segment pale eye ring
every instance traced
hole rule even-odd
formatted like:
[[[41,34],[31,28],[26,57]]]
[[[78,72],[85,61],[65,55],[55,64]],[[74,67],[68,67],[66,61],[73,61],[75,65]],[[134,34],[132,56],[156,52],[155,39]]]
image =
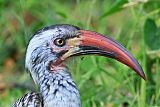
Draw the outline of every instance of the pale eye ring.
[[[54,40],[54,44],[61,47],[65,45],[66,44],[64,39],[62,38],[58,38]]]

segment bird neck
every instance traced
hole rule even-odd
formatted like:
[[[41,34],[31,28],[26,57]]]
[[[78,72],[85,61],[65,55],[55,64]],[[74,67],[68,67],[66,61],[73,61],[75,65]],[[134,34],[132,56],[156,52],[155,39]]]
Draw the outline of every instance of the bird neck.
[[[54,67],[53,66],[51,70],[47,69],[47,67],[43,66],[45,67],[39,67],[44,69],[37,69],[35,70],[39,70],[37,83],[38,83],[40,90],[40,92],[42,95],[44,106],[45,107],[81,107],[80,96],[79,92],[75,83],[70,73],[68,68],[64,66],[58,67],[59,66]],[[42,63],[41,65],[43,65]]]

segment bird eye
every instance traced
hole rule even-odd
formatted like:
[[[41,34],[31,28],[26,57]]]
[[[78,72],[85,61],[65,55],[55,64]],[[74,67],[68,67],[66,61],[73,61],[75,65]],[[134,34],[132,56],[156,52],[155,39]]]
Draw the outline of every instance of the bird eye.
[[[65,40],[63,38],[59,38],[54,40],[54,44],[58,46],[62,46],[61,47],[65,45]]]

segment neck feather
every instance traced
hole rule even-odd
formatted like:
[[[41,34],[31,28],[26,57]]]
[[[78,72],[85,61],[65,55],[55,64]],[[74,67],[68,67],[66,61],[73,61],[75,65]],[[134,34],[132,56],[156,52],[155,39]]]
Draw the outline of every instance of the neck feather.
[[[34,69],[37,75],[35,80],[39,86],[40,90],[40,92],[42,95],[43,99],[44,107],[81,107],[80,96],[79,92],[75,83],[70,73],[68,68],[63,66],[63,67],[56,69],[56,67],[55,66],[55,71],[51,71],[47,69],[47,68],[44,63],[43,65],[41,62],[40,66],[35,66]]]

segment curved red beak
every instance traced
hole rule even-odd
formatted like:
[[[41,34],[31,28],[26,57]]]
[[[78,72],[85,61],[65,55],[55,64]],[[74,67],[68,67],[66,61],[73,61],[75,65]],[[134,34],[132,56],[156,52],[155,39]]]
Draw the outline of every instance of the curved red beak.
[[[145,80],[146,80],[146,78],[144,73],[140,65],[130,53],[121,45],[112,39],[103,35],[92,31],[80,30],[80,33],[79,38],[81,38],[81,40],[79,48],[80,50],[75,52],[74,56],[75,55],[79,55],[90,54],[96,54],[108,57],[115,59],[124,64],[130,67],[131,68],[139,75]]]

